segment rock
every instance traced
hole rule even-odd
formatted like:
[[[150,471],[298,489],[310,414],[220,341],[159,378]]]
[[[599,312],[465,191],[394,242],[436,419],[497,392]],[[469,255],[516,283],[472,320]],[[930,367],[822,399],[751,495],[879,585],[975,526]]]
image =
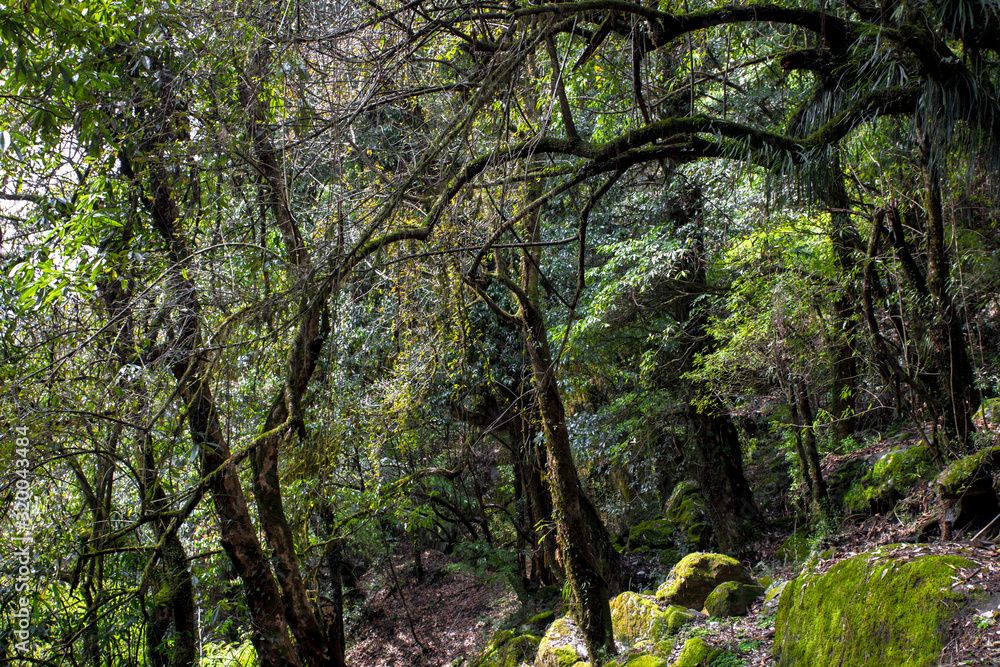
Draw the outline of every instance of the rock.
[[[776,583],[768,587],[765,593],[763,605],[763,609],[767,612],[772,612],[777,610],[781,594],[787,586],[788,580]]]
[[[726,555],[696,552],[687,556],[674,566],[667,580],[657,590],[656,597],[658,601],[674,604],[694,609],[702,609],[708,596],[719,584],[729,581],[751,584],[755,583],[746,570],[738,561]]]
[[[471,667],[516,667],[523,662],[529,662],[534,659],[541,639],[533,635],[518,635],[513,630],[496,632],[482,654],[470,663]]]
[[[556,611],[549,610],[538,613],[521,626],[521,634],[543,634],[550,623],[556,618]]]
[[[844,507],[847,512],[868,514],[891,509],[915,483],[932,478],[936,471],[933,462],[933,455],[930,447],[924,440],[908,448],[897,449],[884,454],[875,462],[871,470],[858,482],[854,484],[844,497]]]
[[[724,617],[745,615],[754,601],[764,593],[763,587],[755,584],[746,584],[735,581],[728,581],[717,586],[708,597],[705,602],[705,613],[712,617]]]
[[[676,485],[665,507],[663,516],[634,525],[629,529],[628,546],[629,551],[640,551],[646,549],[669,551],[680,549],[684,552],[706,547],[710,536],[710,531],[704,502],[699,493],[697,485],[690,481],[682,481]],[[680,559],[678,554],[674,562]]]
[[[686,641],[676,662],[670,667],[706,667],[724,652],[720,649],[711,647],[707,644],[699,637],[694,637]]]
[[[668,549],[673,545],[674,526],[665,519],[655,519],[636,524],[629,529],[628,549],[634,551],[641,548]]]
[[[844,460],[828,477],[828,493],[831,503],[843,508],[846,496],[854,485],[860,482],[873,466],[862,456]]]
[[[617,660],[606,663],[604,667],[666,667],[667,662],[664,658],[654,655],[646,653],[633,655],[628,657],[626,662],[623,663]]]
[[[540,641],[534,663],[534,667],[571,667],[577,663],[587,661],[588,657],[583,635],[570,617],[565,616],[554,621]]]
[[[776,556],[785,564],[797,564],[803,562],[809,557],[812,547],[807,530],[801,528],[786,538],[777,551]]]
[[[1000,445],[984,449],[971,456],[955,461],[946,467],[934,480],[940,504],[940,519],[942,536],[948,538],[952,529],[978,519],[990,520],[993,516],[985,517],[979,516],[984,509],[997,507],[1000,489],[996,480],[1000,479]]]
[[[685,480],[678,483],[674,488],[664,510],[664,518],[674,526],[677,533],[675,540],[677,546],[685,552],[693,550],[705,549],[709,546],[711,533],[706,504],[700,493],[699,488],[695,482],[690,480]]]
[[[974,421],[979,428],[990,429],[996,430],[1000,424],[1000,398],[991,398],[989,399],[984,399],[973,417]]]
[[[971,594],[952,590],[957,568],[974,567],[972,561],[956,556],[918,556],[905,561],[906,554],[897,545],[862,554],[837,564],[824,574],[802,574],[791,581],[782,593],[775,622],[774,656],[779,667],[799,667],[803,665],[839,665],[854,667],[927,667],[937,665],[949,625]]]
[[[624,592],[611,601],[612,624],[616,641],[628,646],[644,641],[654,643],[677,632],[681,626],[696,619],[697,615],[690,610],[677,606],[671,606],[661,610],[653,598],[631,592]]]

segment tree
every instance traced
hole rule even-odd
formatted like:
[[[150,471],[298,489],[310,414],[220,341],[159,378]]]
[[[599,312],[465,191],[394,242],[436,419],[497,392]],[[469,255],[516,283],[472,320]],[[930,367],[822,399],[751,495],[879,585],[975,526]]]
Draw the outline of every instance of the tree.
[[[544,435],[560,551],[589,648],[610,647],[608,557],[589,546],[604,527],[589,517],[559,383],[565,343],[588,313],[587,274],[599,237],[590,218],[596,207],[637,211],[668,183],[704,184],[747,165],[740,182],[765,193],[760,218],[770,227],[788,211],[828,209],[824,230],[836,258],[833,278],[813,272],[797,284],[813,292],[848,283],[862,266],[863,310],[875,363],[944,434],[942,454],[971,447],[971,417],[978,401],[964,313],[977,294],[957,279],[964,258],[957,210],[961,197],[990,188],[962,160],[985,161],[996,142],[997,11],[989,2],[955,7],[932,3],[803,7],[791,3],[657,8],[609,0],[501,7],[480,2],[329,5],[309,2],[193,5],[86,2],[74,7],[38,0],[24,12],[2,9],[4,114],[0,145],[8,172],[2,197],[23,207],[6,210],[4,306],[39,330],[19,331],[7,349],[18,368],[4,372],[57,448],[36,447],[35,466],[47,475],[73,478],[68,504],[87,509],[87,522],[60,512],[67,526],[90,530],[84,545],[59,542],[62,554],[78,548],[84,588],[50,586],[82,608],[56,645],[72,659],[103,661],[113,608],[125,618],[151,617],[145,636],[151,662],[165,661],[164,641],[173,642],[175,665],[191,662],[189,590],[195,518],[207,511],[243,592],[259,658],[265,665],[342,664],[339,621],[321,614],[302,573],[316,558],[302,544],[335,537],[344,520],[287,503],[289,463],[306,454],[326,413],[311,406],[333,392],[320,378],[344,371],[350,334],[338,322],[386,263],[441,257],[454,286],[520,333],[537,407],[524,410],[520,438],[539,427]],[[693,228],[675,257],[689,264],[660,271],[682,289],[670,318],[680,335],[668,348],[681,375],[731,343],[709,335],[709,313],[726,313],[711,296],[728,285],[709,280],[714,259],[750,228],[736,202],[720,217],[707,216],[693,190],[677,186],[679,209]],[[742,477],[740,443],[723,401],[692,373],[676,396],[694,433],[690,459],[713,490],[715,532],[736,551],[756,513]],[[848,425],[854,358],[864,353],[849,304],[833,295],[820,310],[844,332],[783,357],[806,451],[818,404]],[[392,367],[404,321],[380,339],[368,367],[379,378]],[[423,479],[451,479],[437,466],[408,465],[393,483],[417,495]],[[814,354],[824,359],[821,377],[832,393],[809,391],[801,362]],[[478,525],[456,504],[454,518],[471,533],[491,526],[480,501]],[[137,586],[108,589],[114,567],[135,576]],[[811,333],[830,331],[803,315],[795,323]],[[415,271],[412,285],[433,282],[441,273]],[[69,434],[87,436],[91,448],[68,448]],[[643,220],[621,219],[641,238]]]

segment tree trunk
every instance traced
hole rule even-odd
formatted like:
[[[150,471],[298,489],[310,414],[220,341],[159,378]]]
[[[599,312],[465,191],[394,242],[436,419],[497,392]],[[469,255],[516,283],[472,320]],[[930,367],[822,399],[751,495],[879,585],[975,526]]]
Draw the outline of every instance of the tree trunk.
[[[944,415],[944,424],[948,436],[955,439],[960,451],[966,451],[971,447],[970,437],[974,430],[972,416],[979,403],[964,330],[964,321],[948,290],[950,262],[944,236],[944,220],[941,197],[938,161],[933,160],[931,141],[923,135],[920,142],[920,161],[923,178],[925,221],[925,250],[927,258],[927,286],[934,309],[935,320],[932,326],[932,340],[941,399],[940,413]]]
[[[172,268],[170,280],[177,304],[177,344],[171,369],[177,381],[179,393],[185,406],[191,440],[201,454],[202,476],[208,476],[226,463],[232,452],[222,430],[211,389],[206,360],[198,351],[201,347],[200,306],[197,289],[188,276],[189,253],[165,168],[161,164],[151,168],[152,213],[155,225],[168,247]],[[262,665],[266,667],[298,667],[301,663],[290,639],[285,619],[285,608],[267,558],[258,540],[256,529],[250,515],[237,470],[228,464],[220,474],[214,476],[209,486],[220,530],[222,546],[244,584],[245,594],[254,629],[252,639]]]
[[[759,512],[744,474],[741,446],[735,424],[719,403],[712,398],[707,405],[697,405],[695,399],[704,396],[706,392],[700,383],[694,382],[687,387],[688,401],[686,418],[689,426],[688,452],[686,461],[704,495],[713,529],[722,551],[735,552],[747,545],[759,519]],[[696,295],[708,289],[703,234],[702,195],[699,187],[690,187],[683,192],[673,211],[674,224],[678,226],[695,223],[698,229],[698,235],[691,250],[690,265],[696,267],[691,278],[691,292]],[[683,338],[689,342],[680,364],[684,371],[690,370],[700,354],[711,351],[715,342],[707,331],[708,315],[689,298],[678,305],[677,320],[684,323]]]
[[[808,470],[811,480],[812,500],[823,513],[828,512],[828,500],[827,487],[822,475],[821,464],[816,443],[814,428],[815,422],[810,402],[808,390],[804,381],[800,378],[797,382],[797,398],[799,411],[802,421],[802,440],[808,464]]]
[[[790,413],[792,427],[794,434],[794,440],[796,453],[799,461],[802,476],[808,490],[808,494],[810,498],[814,496],[813,481],[810,469],[809,460],[804,449],[802,434],[802,420],[799,411],[796,393],[794,387],[789,387],[787,393],[786,398]]]
[[[838,442],[852,436],[856,430],[857,360],[853,345],[857,337],[858,312],[856,299],[851,298],[848,291],[844,291],[835,302],[837,329],[841,335],[832,343],[833,369],[833,378],[830,389],[831,395],[830,405],[834,420],[831,427],[834,441]],[[853,253],[859,242],[857,232],[847,212],[850,208],[850,201],[845,187],[843,170],[841,166],[839,147],[835,147],[831,168],[832,180],[828,189],[826,201],[831,217],[831,239],[842,279],[848,285],[854,284],[855,263]]]
[[[159,480],[152,437],[147,433],[140,436],[138,470],[140,474],[140,493],[145,506],[144,513],[158,515],[154,525],[158,541],[167,534],[163,550],[162,586],[153,597],[153,603],[147,623],[146,652],[149,661],[158,667],[189,667],[196,662],[196,625],[193,581],[186,551],[176,532],[167,533],[168,523],[160,514],[169,510],[169,502]],[[121,323],[114,335],[116,343],[113,347],[119,366],[124,368],[134,361],[132,355],[142,346],[137,337],[132,309],[133,297],[124,287],[120,276],[98,282],[98,291],[110,321]],[[132,380],[127,387],[137,398],[136,405],[131,411],[131,423],[141,423],[143,410],[148,406],[148,397],[143,380]],[[114,250],[121,252],[125,250],[134,230],[127,226],[112,242]],[[106,496],[109,510],[111,488],[102,491],[111,478],[104,473],[99,473],[104,480],[95,484],[99,494]],[[169,648],[166,641],[172,620],[174,628],[173,647]],[[122,425],[115,425],[112,441],[117,441],[121,435]],[[116,447],[113,443],[108,450],[113,453]]]
[[[273,402],[263,428],[267,432],[288,425],[262,441],[251,458],[253,473],[253,490],[259,513],[259,521],[272,552],[274,565],[289,625],[305,663],[319,667],[333,666],[325,631],[307,592],[298,561],[293,534],[283,507],[279,469],[280,449],[292,427],[296,427],[301,435],[305,432],[301,399],[315,370],[317,358],[327,333],[322,323],[322,307],[331,288],[326,287],[317,294],[300,294],[298,309],[298,327],[287,357],[284,390]],[[270,208],[284,243],[291,283],[310,270],[311,260],[298,225],[288,206],[289,195],[264,112],[267,103],[258,99],[258,91],[253,88],[254,82],[266,78],[271,51],[265,48],[258,51],[250,76],[240,85],[240,101],[248,115],[247,135],[252,141],[257,167],[263,179],[263,204]]]
[[[549,487],[552,495],[561,563],[572,593],[571,612],[582,632],[592,661],[596,662],[601,653],[616,654],[612,629],[609,599],[609,584],[602,574],[605,570],[590,540],[591,536],[582,508],[580,483],[571,448],[564,407],[555,375],[555,364],[550,352],[539,292],[541,248],[536,245],[522,253],[519,319],[531,365],[547,453]],[[539,211],[535,209],[526,221],[529,239],[533,242],[539,241]],[[533,181],[526,189],[526,202],[540,195],[540,186]]]
[[[727,553],[735,553],[747,547],[759,518],[759,513],[743,471],[742,454],[738,433],[730,417],[717,408],[715,412],[707,408],[700,410],[695,405],[689,405],[687,418],[691,428],[691,460],[689,464],[701,489],[705,490],[705,498],[709,514],[720,550]]]
[[[538,390],[548,457],[549,482],[553,498],[561,563],[572,592],[571,611],[584,636],[590,656],[593,661],[602,649],[614,655],[615,649],[611,620],[609,584],[601,574],[602,568],[591,546],[588,525],[584,518],[580,495],[580,484],[569,441],[564,408],[552,372],[543,328],[532,353],[533,363],[539,383]]]

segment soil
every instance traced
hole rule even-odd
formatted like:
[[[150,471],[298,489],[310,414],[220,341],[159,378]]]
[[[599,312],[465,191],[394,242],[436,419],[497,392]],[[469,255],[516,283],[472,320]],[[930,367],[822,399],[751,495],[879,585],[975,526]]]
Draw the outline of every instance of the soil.
[[[423,552],[424,582],[416,583],[412,559],[393,558],[394,574],[386,567],[375,567],[360,583],[366,597],[360,609],[360,618],[353,625],[359,629],[348,641],[347,664],[391,667],[448,665],[457,659],[475,656],[485,645],[498,624],[517,607],[517,597],[506,582],[485,578],[440,552],[429,550]],[[401,589],[384,583],[393,581],[408,582]]]

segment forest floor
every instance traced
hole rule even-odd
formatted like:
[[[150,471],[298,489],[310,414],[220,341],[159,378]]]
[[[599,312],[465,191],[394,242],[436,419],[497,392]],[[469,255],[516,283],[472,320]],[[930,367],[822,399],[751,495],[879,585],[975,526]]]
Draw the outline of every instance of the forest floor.
[[[393,559],[394,573],[375,568],[360,583],[367,597],[360,608],[363,632],[349,640],[347,664],[392,667],[450,665],[454,660],[474,656],[483,648],[498,625],[518,607],[518,601],[509,584],[498,578],[483,577],[449,556],[427,549],[423,553],[424,581],[417,584],[412,558],[397,557]],[[386,585],[387,581],[405,582],[403,586]]]
[[[411,557],[393,558],[394,573],[386,570],[369,573],[361,584],[367,596],[359,608],[363,635],[351,638],[347,663],[390,667],[467,665],[483,648],[494,632],[515,615],[521,618],[545,610],[544,606],[522,609],[511,585],[498,576],[485,576],[439,552],[427,550],[423,555],[425,574],[423,583],[417,584]],[[939,664],[951,667],[1000,665],[1000,620],[995,611],[1000,600],[1000,549],[993,539],[957,534],[955,540],[915,544],[922,525],[933,515],[935,498],[927,483],[916,485],[895,510],[874,517],[843,517],[832,535],[822,542],[823,553],[830,557],[814,562],[815,570],[824,571],[843,560],[883,545],[902,543],[900,557],[910,558],[918,555],[959,553],[980,565],[964,582],[986,590],[989,598],[960,614],[948,630],[948,641]],[[725,648],[738,657],[741,667],[761,667],[775,664],[772,657],[774,630],[774,609],[765,609],[760,599],[744,617],[698,619],[681,631],[672,659],[676,659],[687,637],[698,636],[711,645]],[[790,534],[789,530],[768,529],[744,555],[746,564],[756,577],[769,576],[775,583],[793,578],[802,566],[782,562],[778,549]],[[890,443],[875,443],[850,456],[876,457],[884,450],[899,444],[899,438]],[[827,457],[827,467],[840,463],[833,457]],[[406,583],[401,587],[385,584],[396,581]]]

